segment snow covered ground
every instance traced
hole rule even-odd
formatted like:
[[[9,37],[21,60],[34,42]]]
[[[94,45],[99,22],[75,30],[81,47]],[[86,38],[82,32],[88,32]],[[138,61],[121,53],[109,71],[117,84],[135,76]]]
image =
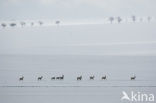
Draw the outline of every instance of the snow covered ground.
[[[8,28],[0,29],[0,102],[3,103],[74,103],[101,103],[106,102],[111,103],[118,102],[116,103],[125,102],[120,100],[122,96],[122,91],[130,92],[131,91],[156,94],[156,75],[155,77],[156,69],[156,28],[155,30],[156,24],[154,21],[149,23],[138,23],[106,24],[66,25],[36,27],[16,28]],[[51,80],[51,76],[61,76],[63,73],[65,76],[64,80]],[[76,77],[81,75],[83,76],[83,81],[77,81]],[[132,82],[129,78],[135,74],[137,79]],[[102,75],[107,75],[107,80],[101,80]],[[43,75],[43,80],[39,81],[38,82],[37,77]],[[89,76],[95,75],[95,80],[89,80]],[[19,77],[24,76],[24,81],[19,81]]]

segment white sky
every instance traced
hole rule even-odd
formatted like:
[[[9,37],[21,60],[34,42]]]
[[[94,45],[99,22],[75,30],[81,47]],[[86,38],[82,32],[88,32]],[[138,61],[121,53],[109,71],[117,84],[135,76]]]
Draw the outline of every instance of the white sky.
[[[59,18],[68,19],[74,19],[101,18],[107,16],[129,16],[133,15],[144,16],[156,16],[156,0],[0,0],[0,18],[1,20],[20,19],[55,19]]]

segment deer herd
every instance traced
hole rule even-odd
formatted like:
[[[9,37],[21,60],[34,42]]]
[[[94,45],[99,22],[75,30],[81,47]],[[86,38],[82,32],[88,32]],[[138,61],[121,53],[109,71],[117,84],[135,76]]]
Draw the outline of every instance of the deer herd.
[[[56,76],[51,77],[51,80],[64,80],[64,75],[60,76],[54,77]],[[75,79],[78,81],[82,80],[83,77],[81,76],[83,75],[79,76]],[[107,76],[105,75],[101,77],[101,80],[107,80]],[[93,75],[91,76],[89,76],[90,81],[91,80],[94,80],[95,76]],[[135,74],[134,76],[130,77],[130,80],[135,80],[136,78]],[[43,79],[43,76],[40,76],[36,79],[39,81]],[[24,76],[23,76],[19,78],[19,81],[23,81],[24,80]]]

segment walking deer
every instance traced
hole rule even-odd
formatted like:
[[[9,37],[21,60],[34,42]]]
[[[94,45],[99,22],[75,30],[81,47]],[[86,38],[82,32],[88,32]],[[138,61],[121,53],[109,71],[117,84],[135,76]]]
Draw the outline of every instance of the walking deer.
[[[90,76],[90,80],[94,80],[95,76]]]
[[[106,80],[107,79],[106,75],[101,78],[102,80]]]
[[[23,76],[19,78],[19,82],[20,81],[24,80],[24,76]]]
[[[82,80],[82,76],[78,76],[80,77],[77,77],[77,80]]]
[[[136,78],[135,74],[132,78],[131,76],[131,80],[135,80]]]
[[[39,76],[41,77],[38,77],[38,80],[42,80],[43,76]]]

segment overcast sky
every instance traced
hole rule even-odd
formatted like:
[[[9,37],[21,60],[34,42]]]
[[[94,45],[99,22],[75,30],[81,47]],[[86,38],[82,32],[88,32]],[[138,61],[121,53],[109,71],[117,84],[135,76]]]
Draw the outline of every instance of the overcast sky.
[[[156,16],[156,0],[0,0],[0,19],[2,20],[27,19],[78,19],[97,18],[102,18],[106,16],[129,16],[133,15],[144,16]]]

